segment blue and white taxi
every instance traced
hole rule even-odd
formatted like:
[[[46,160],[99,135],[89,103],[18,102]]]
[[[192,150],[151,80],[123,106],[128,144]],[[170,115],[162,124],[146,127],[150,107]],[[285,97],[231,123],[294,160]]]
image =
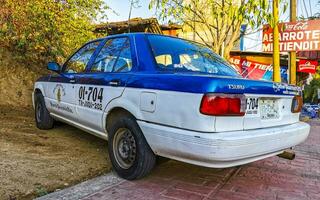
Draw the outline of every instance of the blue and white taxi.
[[[62,66],[53,62],[48,64],[48,69],[57,73],[40,78],[35,82],[33,97],[36,124],[39,129],[53,129],[55,120],[65,122],[107,140],[109,153],[114,170],[122,177],[128,179],[135,179],[143,177],[151,171],[155,164],[158,156],[164,157],[206,167],[222,168],[240,165],[280,154],[286,150],[304,141],[308,136],[310,129],[309,125],[298,120],[302,105],[301,90],[297,87],[280,83],[242,79],[230,65],[209,49],[197,43],[177,38],[153,34],[135,33],[110,36],[89,42],[76,51]]]

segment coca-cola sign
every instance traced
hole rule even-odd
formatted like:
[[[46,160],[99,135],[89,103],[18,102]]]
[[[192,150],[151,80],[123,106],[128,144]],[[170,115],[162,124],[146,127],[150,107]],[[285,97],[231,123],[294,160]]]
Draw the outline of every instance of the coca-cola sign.
[[[308,26],[308,21],[301,21],[303,22],[298,22],[294,24],[291,24],[287,23],[283,24],[284,26],[284,30],[287,31],[298,31],[307,30]]]
[[[320,20],[311,20],[307,21],[292,22],[284,23],[279,23],[279,47],[281,52],[300,51],[307,51],[320,50]],[[265,25],[263,29],[263,52],[273,52],[273,30],[270,25]]]

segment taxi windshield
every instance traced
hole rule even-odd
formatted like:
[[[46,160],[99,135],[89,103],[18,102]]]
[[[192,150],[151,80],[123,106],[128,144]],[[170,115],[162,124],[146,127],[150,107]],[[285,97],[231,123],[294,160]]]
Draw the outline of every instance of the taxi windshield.
[[[228,76],[240,77],[240,75],[225,61],[211,50],[203,45],[190,41],[172,37],[157,35],[149,35],[148,38],[159,70],[161,71],[184,72],[201,73]]]

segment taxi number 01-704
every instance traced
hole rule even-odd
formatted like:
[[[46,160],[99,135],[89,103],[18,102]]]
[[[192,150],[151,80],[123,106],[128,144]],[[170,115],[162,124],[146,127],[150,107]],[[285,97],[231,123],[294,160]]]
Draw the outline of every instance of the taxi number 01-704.
[[[102,110],[103,91],[103,88],[92,87],[80,86],[79,91],[79,105],[82,106],[99,110]]]
[[[256,114],[258,113],[259,103],[259,99],[257,98],[247,98],[246,101],[246,114]]]

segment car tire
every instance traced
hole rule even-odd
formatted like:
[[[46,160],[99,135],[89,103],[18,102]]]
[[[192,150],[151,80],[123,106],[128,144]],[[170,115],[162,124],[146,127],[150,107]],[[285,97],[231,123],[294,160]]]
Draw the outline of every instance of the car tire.
[[[143,134],[134,117],[129,114],[120,112],[115,117],[114,115],[108,124],[108,148],[110,159],[112,163],[114,171],[121,177],[125,179],[130,180],[139,179],[149,174],[155,165],[156,161],[156,157],[147,142]]]
[[[35,98],[34,96],[35,102],[35,119],[37,128],[44,130],[52,129],[54,125],[54,119],[50,116],[49,112],[46,107],[43,95],[42,94],[38,92],[39,93],[35,93]]]
[[[156,159],[156,165],[161,165],[170,161],[171,159],[165,157],[159,156],[157,156]]]

